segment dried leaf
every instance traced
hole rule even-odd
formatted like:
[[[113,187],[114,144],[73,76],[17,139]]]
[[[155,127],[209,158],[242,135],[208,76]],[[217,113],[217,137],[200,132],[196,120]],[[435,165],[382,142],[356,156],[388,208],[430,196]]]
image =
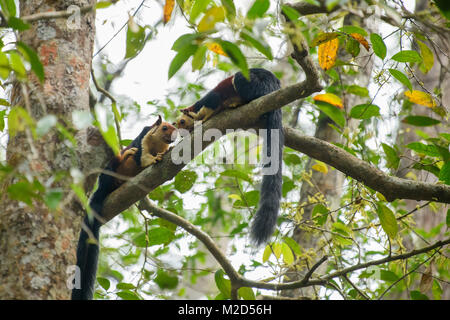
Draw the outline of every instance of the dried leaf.
[[[428,107],[432,108],[436,107],[436,103],[430,94],[417,90],[413,90],[411,91],[407,91],[404,93],[408,100],[414,103]]]
[[[313,99],[316,101],[320,101],[328,103],[332,105],[341,109],[343,108],[343,104],[341,98],[335,95],[330,93],[325,93],[327,94],[320,94],[316,95]]]
[[[333,67],[336,61],[337,57],[338,48],[339,42],[338,38],[334,39],[321,44],[318,49],[318,54],[319,64],[322,69],[326,71]]]
[[[432,287],[433,281],[432,273],[433,265],[433,260],[432,260],[429,265],[426,269],[424,273],[422,275],[419,287],[420,291],[420,292],[425,293],[429,291]]]
[[[361,34],[357,33],[351,33],[350,35],[353,39],[357,40],[360,44],[364,46],[367,51],[371,50],[370,49],[370,46],[368,42]]]
[[[222,48],[217,42],[210,42],[212,43],[207,43],[206,45],[209,50],[213,52],[223,56],[227,56],[227,55]]]
[[[163,11],[163,20],[164,24],[168,23],[170,21],[171,17],[175,4],[175,0],[166,0]]]

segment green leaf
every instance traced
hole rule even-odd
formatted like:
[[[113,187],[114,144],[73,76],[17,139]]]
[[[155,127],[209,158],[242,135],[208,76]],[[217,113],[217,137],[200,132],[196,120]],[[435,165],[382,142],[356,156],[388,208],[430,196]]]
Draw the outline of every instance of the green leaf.
[[[347,52],[353,56],[351,57],[356,57],[358,56],[360,52],[360,48],[359,44],[360,44],[357,40],[353,39],[347,39],[346,43],[346,47],[345,47]]]
[[[427,155],[433,157],[439,157],[440,155],[439,150],[433,145],[426,145],[422,143],[418,142],[413,142],[407,145],[406,146],[406,147],[416,152],[417,153]]]
[[[380,116],[380,109],[378,106],[371,104],[362,104],[353,107],[350,112],[350,117],[357,119],[368,119],[375,116]]]
[[[15,16],[16,14],[16,10],[15,1],[13,0],[1,0],[0,3],[1,7],[3,11],[4,15],[9,16]]]
[[[261,18],[269,8],[270,6],[270,1],[268,0],[255,0],[255,1],[247,13],[247,18],[252,19]]]
[[[194,45],[196,45],[196,41],[199,37],[199,34],[195,33],[193,34],[184,34],[179,37],[174,43],[171,49],[178,52],[185,48],[186,47]]]
[[[174,185],[175,189],[182,193],[184,193],[190,190],[193,186],[198,177],[197,173],[194,171],[185,170],[178,173],[175,178]]]
[[[388,270],[381,269],[380,272],[380,278],[381,280],[389,282],[393,282],[397,281],[399,277],[393,272]]]
[[[107,131],[103,131],[98,125],[98,127],[105,141],[112,149],[114,153],[114,154],[118,154],[120,149],[119,146],[119,141],[116,132],[115,128],[113,125],[109,125],[107,129]]]
[[[44,68],[38,56],[34,50],[29,47],[24,43],[20,41],[16,43],[18,48],[24,56],[26,60],[30,63],[32,71],[36,74],[36,75],[42,84],[43,83],[45,79],[45,73]]]
[[[319,226],[323,226],[325,223],[328,217],[329,210],[322,204],[318,203],[320,204],[315,205],[312,212],[312,218]]]
[[[410,292],[411,299],[414,300],[429,300],[429,298],[425,295],[420,292],[421,291],[414,290]]]
[[[190,57],[190,56],[194,55],[197,50],[198,46],[196,45],[190,45],[183,47],[177,54],[172,61],[169,67],[168,78],[169,79],[177,72]]]
[[[399,52],[390,58],[393,60],[400,62],[405,62],[403,63],[409,62],[413,62],[411,63],[417,62],[421,62],[422,60],[422,58],[417,51],[411,50],[405,50]]]
[[[11,51],[10,53],[9,51],[10,59],[10,64],[12,69],[15,73],[18,79],[22,80],[26,80],[27,79],[27,75],[25,67],[19,54],[13,51]]]
[[[136,288],[133,284],[129,283],[124,283],[122,282],[117,284],[116,288],[120,290],[131,290]]]
[[[22,20],[18,18],[14,17],[10,17],[8,20],[8,26],[16,30],[20,31],[24,31],[30,28],[30,25],[26,23]]]
[[[300,17],[300,16],[299,12],[290,6],[283,4],[282,4],[281,8],[283,12],[288,18],[291,21],[295,21],[299,19]]]
[[[421,41],[416,39],[416,41],[419,46],[421,55],[423,59],[423,63],[420,64],[420,69],[423,73],[427,73],[433,67],[434,63],[434,57],[433,53],[429,47],[424,43]]]
[[[154,282],[162,289],[175,289],[177,286],[179,282],[177,274],[173,272],[167,272],[162,269],[158,269],[156,279],[155,277]]]
[[[347,25],[340,28],[339,29],[340,31],[348,34],[355,33],[359,34],[365,37],[366,36],[368,35],[366,31],[360,27],[352,25]]]
[[[99,284],[104,290],[108,291],[108,290],[110,287],[110,283],[109,279],[101,277],[97,277],[97,280]]]
[[[300,245],[293,239],[289,237],[283,237],[283,240],[290,248],[296,255],[300,255],[302,253],[301,250]]]
[[[44,197],[44,201],[47,206],[52,210],[58,209],[57,208],[59,204],[63,198],[63,194],[64,196],[62,189],[48,189]]]
[[[206,8],[211,1],[212,0],[195,0],[190,13],[190,20],[189,18],[190,23],[195,23],[195,21],[200,14],[205,11]]]
[[[41,190],[39,184],[33,183],[26,181],[20,181],[11,185],[7,189],[8,194],[11,199],[20,201],[25,203],[30,206],[32,206],[32,199],[39,199],[39,193]]]
[[[6,54],[0,51],[0,78],[5,79],[7,79],[8,78],[11,71],[9,62],[8,58]]]
[[[35,125],[33,120],[30,116],[25,109],[15,106],[17,107],[12,108],[8,116],[8,128],[10,137],[14,137],[18,132],[24,131],[27,127],[30,128],[34,129]]]
[[[383,229],[386,233],[391,239],[395,238],[398,232],[398,228],[397,221],[393,212],[386,206],[383,203],[379,202],[377,206],[377,213],[380,220],[381,225]]]
[[[410,81],[406,75],[400,71],[395,69],[389,69],[390,74],[396,79],[404,85],[411,91],[412,91],[412,85]]]
[[[236,16],[236,9],[233,0],[221,0],[222,5],[225,9],[227,13],[228,19],[233,18]]]
[[[249,78],[249,74],[248,65],[245,57],[242,53],[238,46],[231,42],[217,39],[217,41],[228,56],[233,63],[235,65],[240,69],[243,75],[247,78]]]
[[[221,293],[227,298],[225,299],[230,299],[231,295],[231,281],[227,279],[225,279],[225,275],[224,270],[220,269],[215,272],[215,281],[216,285],[220,292]]]
[[[440,121],[429,117],[423,116],[407,116],[406,118],[401,121],[404,123],[406,123],[411,125],[418,126],[422,127],[435,125],[440,123]]]
[[[274,59],[273,58],[270,46],[267,45],[262,43],[254,38],[248,34],[244,32],[241,32],[240,37],[249,43],[257,50],[265,56],[270,60]]]
[[[341,127],[345,127],[346,123],[345,115],[344,114],[342,110],[328,103],[327,103],[320,101],[314,101],[315,105],[325,114],[331,119],[338,125]]]
[[[141,298],[134,293],[130,291],[126,290],[127,291],[123,291],[117,292],[117,296],[124,300],[141,300]]]
[[[253,288],[246,287],[242,287],[238,289],[238,295],[241,297],[245,300],[256,300],[255,294],[254,293],[252,289]]]
[[[389,168],[398,169],[399,164],[400,162],[400,158],[397,154],[397,152],[395,149],[384,143],[382,143],[382,147],[386,156],[387,163],[387,167]]]
[[[132,30],[133,28],[129,25],[127,29],[126,48],[125,60],[126,59],[131,59],[135,57],[141,52],[144,47],[146,38],[145,30],[146,29],[133,22],[136,27],[137,25],[137,30]]]
[[[386,56],[387,50],[386,46],[381,36],[375,33],[371,33],[373,34],[370,34],[370,39],[374,53],[383,60],[384,60]]]
[[[247,173],[237,170],[233,169],[229,169],[220,173],[221,176],[233,177],[239,179],[246,181],[251,183],[252,181],[250,177]]]
[[[444,182],[445,184],[450,185],[450,162],[446,162],[442,167],[440,170],[439,179],[439,180]]]
[[[174,232],[165,227],[158,227],[150,230],[149,229],[148,240],[148,245],[151,246],[156,245],[167,244],[171,242],[175,237]]]
[[[348,85],[350,86],[346,86],[345,90],[349,93],[352,94],[357,95],[361,97],[369,97],[369,92],[367,88],[356,85]]]
[[[200,70],[204,65],[206,61],[206,53],[208,48],[205,46],[200,46],[195,53],[192,60],[192,70],[194,71],[196,70]]]

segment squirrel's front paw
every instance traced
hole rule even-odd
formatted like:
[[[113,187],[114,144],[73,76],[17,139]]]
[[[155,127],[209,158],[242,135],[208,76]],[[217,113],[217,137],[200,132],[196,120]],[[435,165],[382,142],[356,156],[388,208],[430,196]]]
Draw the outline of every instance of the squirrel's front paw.
[[[147,167],[157,162],[157,158],[149,154],[148,154],[141,156],[141,166],[143,167]]]

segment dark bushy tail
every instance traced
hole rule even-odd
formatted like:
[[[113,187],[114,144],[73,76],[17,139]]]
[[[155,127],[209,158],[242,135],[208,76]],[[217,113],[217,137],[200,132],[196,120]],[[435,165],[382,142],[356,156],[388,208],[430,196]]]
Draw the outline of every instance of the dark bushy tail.
[[[263,176],[260,195],[259,207],[254,217],[251,229],[251,237],[256,245],[260,245],[267,241],[274,231],[276,225],[282,192],[282,154],[284,143],[284,135],[282,127],[282,112],[280,108],[262,115],[266,118],[267,135],[265,137],[263,152],[265,160],[271,159],[272,151],[276,152],[278,156],[273,155],[277,163],[264,161]],[[240,72],[235,75],[234,84],[240,96],[247,102],[251,101],[274,91],[280,89],[280,82],[272,73],[264,69],[256,68],[250,70],[250,82]],[[272,147],[272,130],[278,130],[278,141],[274,139],[277,145]],[[272,165],[276,166],[276,170],[268,170]]]
[[[267,121],[267,135],[263,150],[264,154],[270,159],[273,158],[271,162],[264,165],[262,182],[260,196],[259,207],[255,214],[251,228],[251,237],[257,246],[266,242],[273,233],[276,226],[282,192],[282,157],[284,141],[284,135],[282,127],[282,111],[278,109],[265,114]],[[272,130],[278,130],[278,145],[272,147]],[[272,171],[267,174],[264,173],[271,165],[277,166],[274,174]],[[277,156],[272,154],[271,150],[279,154]]]
[[[99,251],[99,233],[102,223],[94,217],[86,216],[84,222],[85,226],[89,228],[90,234],[83,229],[82,228],[80,235],[77,250],[77,265],[79,269],[81,279],[80,288],[74,287],[72,291],[72,300],[91,300],[93,297],[98,261]],[[114,182],[112,176],[105,174],[101,174],[99,178],[98,188],[92,197],[90,202],[90,206],[97,215],[101,213],[103,207],[103,203],[106,198],[114,189]]]

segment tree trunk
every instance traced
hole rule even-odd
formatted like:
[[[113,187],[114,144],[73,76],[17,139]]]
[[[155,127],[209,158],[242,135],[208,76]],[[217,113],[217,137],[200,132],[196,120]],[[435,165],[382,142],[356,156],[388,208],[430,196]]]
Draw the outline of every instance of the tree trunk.
[[[47,188],[59,188],[65,192],[57,210],[50,210],[42,200],[33,199],[31,207],[22,202],[9,198],[6,192],[2,192],[0,207],[0,299],[68,299],[70,295],[68,266],[75,265],[75,253],[82,218],[85,213],[83,208],[70,188],[70,184],[74,182],[69,173],[72,169],[78,169],[85,175],[93,169],[101,167],[107,157],[107,152],[103,140],[96,129],[77,130],[71,126],[73,111],[89,111],[89,83],[94,35],[95,14],[92,9],[86,13],[74,14],[73,19],[43,19],[32,22],[29,29],[19,34],[20,39],[38,53],[45,70],[45,81],[42,85],[33,74],[29,74],[29,83],[18,83],[14,86],[11,99],[11,106],[20,106],[27,110],[35,121],[49,114],[55,115],[60,123],[73,134],[78,144],[75,151],[56,129],[51,130],[41,138],[34,140],[28,129],[14,136],[10,136],[7,147],[7,162],[22,176],[24,181],[38,182]],[[90,5],[95,5],[95,0],[28,0],[20,2],[20,12],[22,17],[37,13],[66,10],[71,4],[80,8]],[[93,175],[83,183],[87,190],[91,190],[96,179]],[[8,181],[4,189],[18,182],[18,180]],[[54,179],[57,173],[62,179]]]

